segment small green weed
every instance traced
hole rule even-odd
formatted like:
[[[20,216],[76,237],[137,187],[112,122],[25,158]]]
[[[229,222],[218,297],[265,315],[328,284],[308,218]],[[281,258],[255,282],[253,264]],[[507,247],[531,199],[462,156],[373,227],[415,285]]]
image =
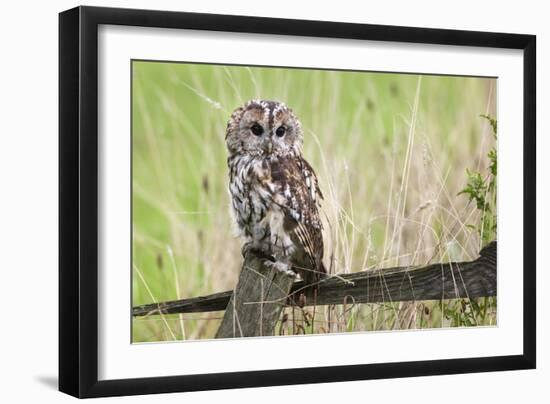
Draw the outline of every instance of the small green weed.
[[[487,155],[490,163],[485,174],[478,171],[467,169],[466,172],[468,178],[466,187],[458,193],[458,195],[465,194],[468,196],[470,202],[475,202],[477,208],[483,217],[477,230],[479,234],[483,245],[485,245],[496,238],[497,222],[496,205],[497,189],[497,154],[496,147],[492,147]],[[489,122],[493,131],[493,135],[496,141],[497,135],[497,120],[487,115],[480,115]],[[477,226],[469,224],[468,226],[474,229]]]
[[[478,226],[471,224],[467,226],[477,231],[484,246],[496,238],[497,222],[496,205],[497,189],[497,156],[496,145],[488,151],[489,166],[486,173],[466,169],[467,179],[467,186],[457,195],[466,194],[470,202],[474,202],[481,215],[481,219]],[[451,321],[452,326],[474,326],[480,324],[485,324],[487,315],[496,312],[496,297],[486,297],[482,299],[460,299],[446,306],[445,310],[445,317]],[[497,120],[489,115],[480,115],[487,120],[491,126],[495,142],[497,137]]]

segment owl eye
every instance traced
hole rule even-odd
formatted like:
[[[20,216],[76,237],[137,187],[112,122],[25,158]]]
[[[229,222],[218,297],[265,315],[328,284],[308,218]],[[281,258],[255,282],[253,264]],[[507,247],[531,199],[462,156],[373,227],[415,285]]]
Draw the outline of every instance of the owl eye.
[[[256,123],[251,127],[251,129],[252,133],[257,136],[258,136],[262,135],[263,131],[263,127],[260,125]]]
[[[285,127],[281,126],[276,129],[276,134],[278,137],[282,137],[285,133],[286,131]]]

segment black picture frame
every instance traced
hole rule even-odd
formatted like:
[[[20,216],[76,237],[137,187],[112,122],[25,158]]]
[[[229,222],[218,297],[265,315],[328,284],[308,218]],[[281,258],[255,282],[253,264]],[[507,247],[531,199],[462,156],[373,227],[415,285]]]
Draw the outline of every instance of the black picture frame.
[[[536,163],[535,158],[536,136],[536,36],[528,35],[329,22],[144,10],[85,7],[78,7],[59,14],[59,345],[59,390],[77,397],[95,397],[314,383],[524,369],[533,369],[536,365]],[[98,381],[98,86],[98,28],[100,24],[285,35],[447,45],[518,49],[523,51],[524,68],[523,111],[524,170],[523,297],[523,351],[521,355],[342,366],[288,369]]]

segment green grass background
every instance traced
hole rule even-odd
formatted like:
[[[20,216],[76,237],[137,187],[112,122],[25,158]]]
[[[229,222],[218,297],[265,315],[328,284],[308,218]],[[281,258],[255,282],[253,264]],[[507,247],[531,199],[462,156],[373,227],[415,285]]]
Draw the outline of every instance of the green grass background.
[[[325,237],[327,264],[335,272],[349,272],[394,265],[422,265],[429,262],[474,259],[482,243],[477,232],[482,216],[465,196],[456,196],[466,186],[466,168],[486,173],[488,150],[496,145],[490,127],[480,114],[496,115],[496,79],[232,66],[134,61],[132,86],[133,220],[133,267],[132,288],[134,305],[203,295],[233,288],[241,266],[240,244],[233,232],[227,187],[225,127],[232,110],[253,97],[283,101],[292,108],[300,119],[305,133],[304,154],[318,174],[325,197],[323,210],[327,219]],[[289,320],[279,325],[278,334],[314,333],[482,325],[493,325],[496,321],[496,297],[472,302],[466,300],[376,304],[316,308],[315,326],[309,327],[305,312],[287,312]],[[133,319],[133,342],[212,338],[222,313],[180,314]]]

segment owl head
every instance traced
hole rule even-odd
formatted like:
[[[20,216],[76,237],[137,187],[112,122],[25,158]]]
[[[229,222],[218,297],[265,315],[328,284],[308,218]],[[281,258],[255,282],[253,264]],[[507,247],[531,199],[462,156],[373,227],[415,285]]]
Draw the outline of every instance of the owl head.
[[[230,155],[243,154],[254,156],[277,156],[300,155],[303,141],[303,135],[300,123],[292,110],[283,103],[275,101],[259,100],[251,100],[233,112],[227,126],[226,137],[226,143]]]

